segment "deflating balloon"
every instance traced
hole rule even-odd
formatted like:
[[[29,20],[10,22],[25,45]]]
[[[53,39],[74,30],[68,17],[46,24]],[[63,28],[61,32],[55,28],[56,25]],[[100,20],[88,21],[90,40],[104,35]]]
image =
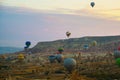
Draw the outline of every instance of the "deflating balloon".
[[[114,57],[116,58],[120,58],[120,51],[116,50],[114,52]]]
[[[57,54],[56,58],[59,63],[61,63],[63,61],[64,57],[62,54]]]
[[[56,56],[52,55],[48,57],[49,61],[52,63],[54,63],[56,58]]]
[[[74,71],[74,69],[76,65],[76,60],[72,58],[68,58],[64,60],[64,66],[70,73],[73,69]]]
[[[66,32],[66,36],[68,37],[72,34],[70,32]]]
[[[116,59],[116,63],[120,68],[120,58],[118,58]]]
[[[94,1],[93,3],[92,1],[90,5],[92,6],[90,7],[92,7],[96,6],[95,5]]]
[[[28,47],[32,44],[31,43],[30,41],[26,41],[25,45],[26,43],[26,47]]]

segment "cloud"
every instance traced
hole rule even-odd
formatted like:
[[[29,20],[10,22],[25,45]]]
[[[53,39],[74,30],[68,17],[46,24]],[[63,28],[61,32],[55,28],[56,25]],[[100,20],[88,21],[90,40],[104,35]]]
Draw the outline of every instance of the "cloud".
[[[2,8],[2,10],[0,10],[0,17],[1,15],[0,22],[0,37],[1,35],[0,41],[0,45],[19,46],[24,46],[24,42],[28,40],[31,41],[33,46],[38,42],[41,41],[48,41],[60,39],[65,39],[66,37],[65,33],[67,32],[65,31],[69,31],[73,34],[71,34],[72,39],[73,37],[92,36],[113,35],[119,35],[120,33],[120,22],[118,21],[111,20],[99,18],[99,17],[88,16],[80,15],[68,14],[52,13],[41,11],[27,10],[21,8],[19,11],[19,8],[5,7],[7,8]],[[82,11],[80,11],[84,13],[86,12]],[[68,11],[70,11],[69,9]]]
[[[62,14],[69,14],[82,16],[95,17],[96,19],[96,17],[105,19],[114,20],[120,21],[120,9],[119,8],[109,9],[96,9],[92,8],[78,9],[77,10],[75,9],[59,8],[54,9],[56,10],[49,10],[48,13],[53,13],[53,14],[57,13]]]
[[[91,8],[77,9],[73,9],[63,8],[59,8],[48,10],[43,9],[45,10],[42,9],[32,9],[24,7],[18,7],[4,6],[0,6],[0,10],[2,10],[7,12],[11,12],[14,13],[12,12],[19,14],[24,14],[35,13],[39,13],[37,14],[41,13],[45,14],[43,13],[55,14],[59,14],[57,13],[62,14],[67,14],[78,15],[83,16],[94,17],[105,18],[103,19],[118,20],[119,22],[120,18],[120,8],[115,8],[107,9],[103,9]]]

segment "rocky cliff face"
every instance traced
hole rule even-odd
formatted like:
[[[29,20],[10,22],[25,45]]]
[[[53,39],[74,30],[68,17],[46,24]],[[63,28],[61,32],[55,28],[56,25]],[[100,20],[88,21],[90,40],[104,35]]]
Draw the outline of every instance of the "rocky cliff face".
[[[36,52],[45,52],[58,51],[56,50],[60,47],[64,48],[65,51],[74,51],[72,52],[79,50],[83,50],[85,44],[89,45],[89,49],[88,50],[93,48],[92,43],[94,41],[98,42],[97,43],[96,46],[97,48],[95,49],[108,50],[112,50],[116,48],[120,45],[120,36],[92,36],[94,37],[90,36],[89,37],[75,38],[66,39],[62,40],[51,41],[45,42],[37,42],[39,43],[30,50],[35,53]]]

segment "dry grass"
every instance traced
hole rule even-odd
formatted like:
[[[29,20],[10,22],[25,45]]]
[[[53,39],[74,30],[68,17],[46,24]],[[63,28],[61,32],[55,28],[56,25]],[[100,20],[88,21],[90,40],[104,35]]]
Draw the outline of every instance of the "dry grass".
[[[39,62],[29,63],[23,63],[25,64],[19,63],[7,63],[6,61],[6,64],[10,64],[11,68],[8,70],[4,69],[0,70],[0,72],[3,74],[0,74],[0,80],[2,80],[2,77],[8,78],[8,74],[11,75],[12,79],[13,80],[15,80],[15,78],[18,78],[18,80],[36,80],[34,79],[43,80],[109,80],[120,79],[120,68],[115,65],[115,63],[114,58],[112,62],[111,62],[108,60],[105,59],[113,59],[111,58],[104,58],[100,60],[97,61],[98,60],[97,59],[90,60],[84,57],[83,58],[79,57],[72,57],[75,58],[77,61],[77,65],[74,71],[73,71],[70,75],[64,67],[62,62],[61,64],[60,64],[56,62],[57,63],[52,63],[48,62],[48,59],[44,64],[38,65],[34,65],[38,63]],[[0,65],[5,65],[1,63]],[[93,60],[97,60],[95,61]]]

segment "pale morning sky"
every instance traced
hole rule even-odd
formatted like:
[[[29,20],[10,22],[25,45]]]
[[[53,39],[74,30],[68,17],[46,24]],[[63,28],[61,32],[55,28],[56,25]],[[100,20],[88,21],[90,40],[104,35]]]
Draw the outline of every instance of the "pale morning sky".
[[[120,35],[120,0],[0,0],[0,46],[8,46],[23,47],[25,46],[24,42],[30,40],[32,44],[32,48],[37,42],[42,41],[51,41],[61,39],[67,39],[66,34],[65,36],[66,31],[70,31],[72,33],[70,37],[71,38],[81,37],[86,36],[103,36],[116,35]],[[90,1],[91,2],[94,1],[96,5],[92,8],[90,5]]]

